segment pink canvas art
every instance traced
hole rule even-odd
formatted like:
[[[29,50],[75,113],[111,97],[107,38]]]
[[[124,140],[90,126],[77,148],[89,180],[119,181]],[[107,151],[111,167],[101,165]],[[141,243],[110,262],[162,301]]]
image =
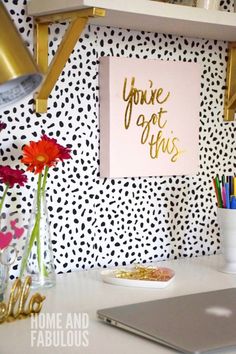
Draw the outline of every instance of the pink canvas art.
[[[100,70],[99,74],[100,90],[100,176],[113,178],[118,177],[123,177],[196,174],[198,169],[199,106],[200,102],[200,64],[193,63],[111,57],[101,57],[100,62]]]

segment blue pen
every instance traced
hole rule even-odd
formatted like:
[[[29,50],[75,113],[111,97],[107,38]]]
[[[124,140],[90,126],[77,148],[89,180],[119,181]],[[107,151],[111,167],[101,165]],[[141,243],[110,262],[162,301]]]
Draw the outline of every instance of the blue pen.
[[[230,209],[230,196],[229,187],[229,183],[225,183],[224,187],[225,185],[226,200],[226,208],[229,209]]]
[[[232,209],[236,209],[236,196],[232,196],[231,198],[230,207]]]

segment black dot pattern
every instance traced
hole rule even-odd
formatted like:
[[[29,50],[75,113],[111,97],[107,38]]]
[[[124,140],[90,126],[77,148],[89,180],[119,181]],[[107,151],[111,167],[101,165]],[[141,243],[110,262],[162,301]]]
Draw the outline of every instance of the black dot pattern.
[[[69,272],[80,268],[104,267],[173,258],[198,256],[217,253],[220,249],[220,239],[216,216],[216,202],[211,178],[217,173],[233,174],[235,170],[235,122],[223,123],[223,106],[227,56],[227,43],[222,41],[177,37],[173,35],[139,32],[122,29],[93,26],[89,25],[83,33],[49,98],[47,115],[34,114],[33,98],[29,97],[14,106],[10,106],[0,111],[0,120],[7,124],[7,128],[1,132],[0,148],[1,164],[24,168],[19,160],[22,146],[32,140],[38,140],[43,133],[58,140],[59,144],[71,146],[73,159],[58,164],[56,168],[50,170],[47,187],[48,210],[51,229],[56,272]],[[198,176],[103,179],[99,177],[99,109],[98,58],[105,55],[168,60],[200,63],[202,67],[199,144],[200,165]],[[37,178],[28,172],[28,186],[9,190],[5,207],[7,212],[16,210],[23,225],[27,225],[27,220],[32,206],[33,194]],[[12,1],[3,0],[31,52],[33,40],[32,19],[26,16],[26,0]],[[66,29],[66,25],[55,24],[50,27],[49,50],[50,60],[55,52]],[[233,1],[221,1],[221,10],[230,11],[233,7]],[[12,277],[18,273],[19,261],[12,268]],[[18,246],[22,252],[24,238]]]

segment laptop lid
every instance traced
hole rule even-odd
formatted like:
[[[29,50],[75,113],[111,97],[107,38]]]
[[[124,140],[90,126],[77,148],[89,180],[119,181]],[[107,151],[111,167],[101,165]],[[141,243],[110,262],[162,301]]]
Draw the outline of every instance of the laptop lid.
[[[173,348],[186,353],[202,353],[236,345],[236,288],[187,295],[164,299],[104,309],[97,311],[98,318],[109,324],[116,326]]]

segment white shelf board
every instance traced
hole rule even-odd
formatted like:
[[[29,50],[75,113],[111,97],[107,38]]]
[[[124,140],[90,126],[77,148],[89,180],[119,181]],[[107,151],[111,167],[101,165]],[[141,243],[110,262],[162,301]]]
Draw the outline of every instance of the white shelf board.
[[[106,17],[91,18],[90,23],[102,26],[109,26],[144,31],[181,35],[188,37],[212,39],[231,41],[236,41],[236,13],[231,13],[220,11],[209,10],[178,5],[169,4],[147,0],[30,0],[28,4],[28,15],[33,16],[37,16],[75,10],[92,7],[102,8],[106,10]]]

